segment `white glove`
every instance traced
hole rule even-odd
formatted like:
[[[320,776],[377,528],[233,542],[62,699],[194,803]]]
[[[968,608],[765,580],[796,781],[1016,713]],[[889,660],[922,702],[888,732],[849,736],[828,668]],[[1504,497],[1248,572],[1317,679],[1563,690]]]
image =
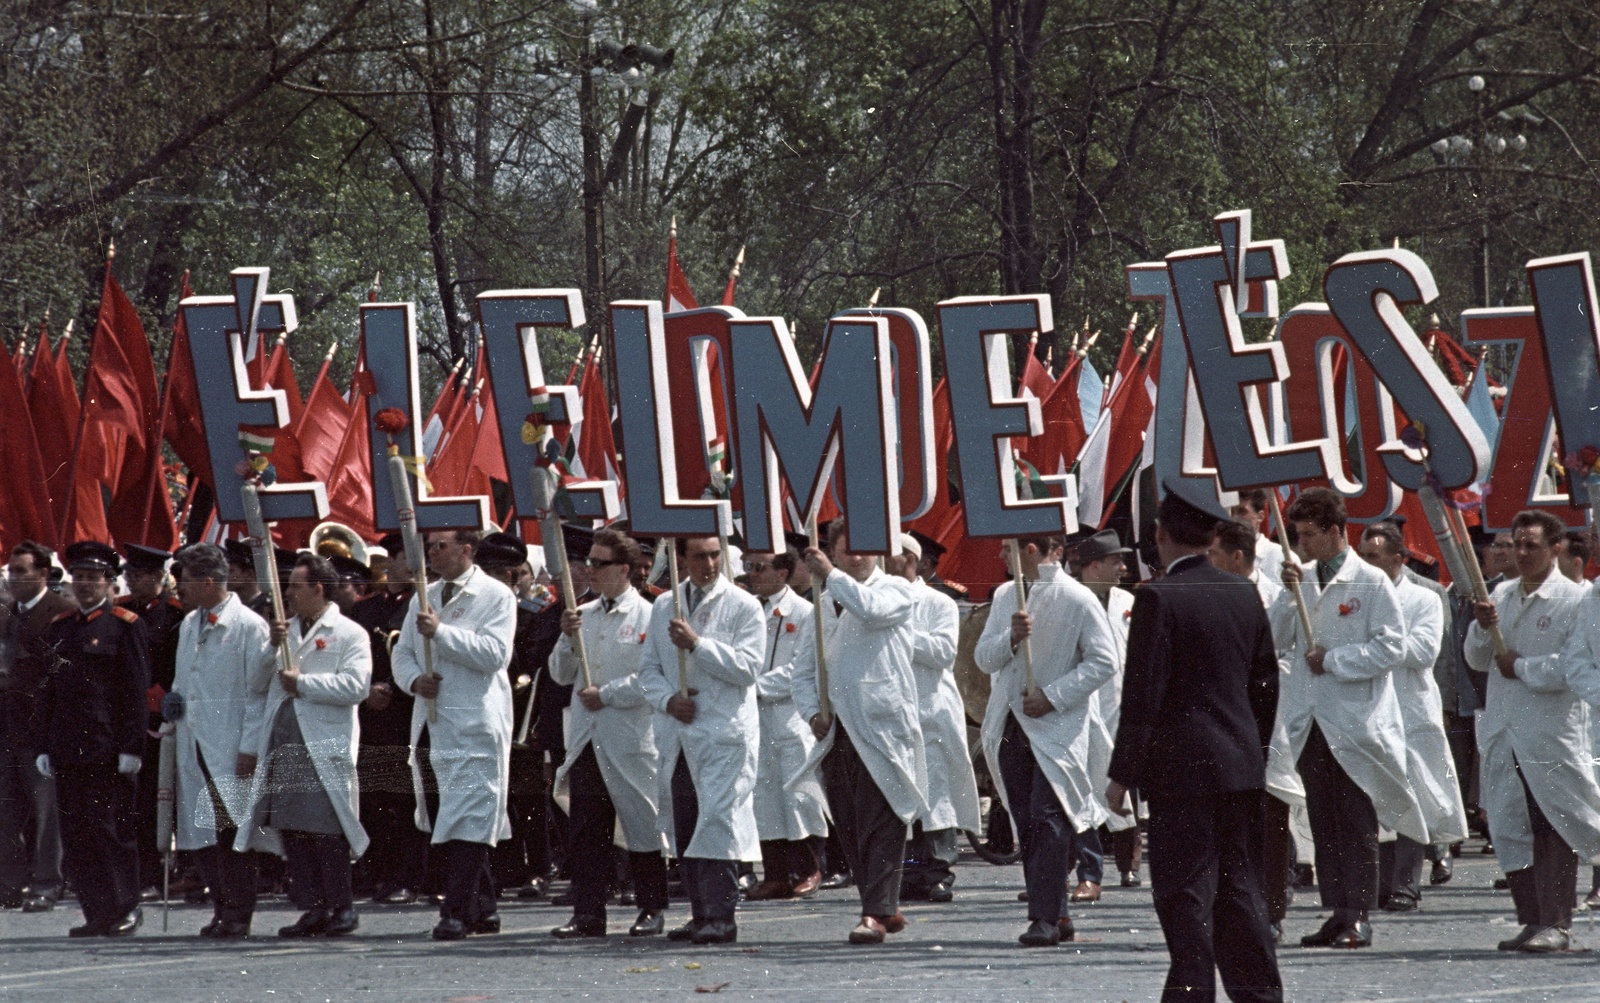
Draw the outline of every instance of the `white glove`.
[[[54,775],[50,758],[48,754],[40,754],[36,759],[35,765],[37,770],[41,776],[49,778]]]
[[[137,756],[126,754],[118,754],[118,774],[135,775],[142,769],[142,759]]]

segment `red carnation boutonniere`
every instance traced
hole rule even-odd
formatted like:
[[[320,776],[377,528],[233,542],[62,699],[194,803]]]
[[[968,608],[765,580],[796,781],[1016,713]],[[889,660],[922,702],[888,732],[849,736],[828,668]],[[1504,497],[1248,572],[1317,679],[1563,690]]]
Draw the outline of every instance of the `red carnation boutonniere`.
[[[785,631],[788,633],[792,633],[796,631],[796,625],[793,623],[786,623],[785,626]]]
[[[1122,616],[1125,621],[1131,620],[1131,609],[1122,611]]]
[[[645,641],[647,636],[645,632],[641,632],[639,635],[639,643],[643,644]]]
[[[215,625],[219,623],[219,618],[217,614],[213,613],[208,613],[206,617],[206,621],[208,625]]]
[[[318,638],[315,642],[316,649],[320,651],[327,649],[327,641],[323,638]]]
[[[1352,603],[1342,603],[1338,606],[1339,616],[1344,617],[1353,614],[1359,607]]]

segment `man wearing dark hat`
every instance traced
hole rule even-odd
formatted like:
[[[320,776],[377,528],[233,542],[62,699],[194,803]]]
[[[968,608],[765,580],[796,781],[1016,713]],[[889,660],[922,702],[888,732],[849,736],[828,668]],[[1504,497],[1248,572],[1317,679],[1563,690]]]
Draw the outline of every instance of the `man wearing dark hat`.
[[[349,616],[357,603],[367,595],[371,584],[371,571],[368,566],[350,557],[334,554],[328,558],[338,578],[339,584],[331,598],[338,606],[342,615]]]
[[[401,631],[407,609],[414,594],[414,580],[400,534],[394,532],[381,541],[389,553],[386,587],[357,602],[350,616],[366,632],[372,647],[372,690],[358,708],[360,751],[357,767],[360,790],[360,821],[372,840],[360,863],[360,891],[379,903],[408,904],[416,900],[426,873],[428,841],[413,823],[414,796],[408,765],[413,696],[393,683],[391,650]]]
[[[1165,576],[1138,589],[1130,624],[1122,704],[1106,799],[1113,812],[1128,815],[1128,790],[1138,788],[1148,800],[1152,890],[1171,958],[1163,998],[1213,999],[1218,970],[1230,1000],[1281,1001],[1283,995],[1261,883],[1260,812],[1279,678],[1271,626],[1255,588],[1245,579],[1218,570],[1205,558],[1219,519],[1169,489],[1159,508],[1156,537]]]
[[[71,600],[47,587],[51,563],[51,550],[33,541],[24,541],[12,548],[8,569],[11,600],[0,605],[0,679],[0,906],[34,912],[52,909],[61,892],[61,842],[59,833],[55,780],[39,774],[34,765],[38,752],[32,726],[37,694],[52,661],[42,639],[54,617],[74,608]]]
[[[917,574],[927,586],[959,602],[969,601],[968,590],[964,585],[942,579],[937,573],[938,564],[948,549],[933,538],[916,530],[911,530],[910,534],[921,547],[921,554],[918,560]]]
[[[224,545],[229,567],[229,588],[249,610],[266,620],[272,620],[271,598],[262,588],[256,572],[252,548],[241,540],[229,539]]]
[[[179,599],[167,589],[167,564],[173,555],[165,550],[133,544],[125,544],[124,577],[131,594],[116,600],[116,605],[137,614],[145,625],[150,649],[151,681],[147,702],[149,713],[144,759],[153,764],[158,761],[161,740],[153,736],[161,725],[160,700],[172,687],[176,669],[179,628],[185,612]],[[155,822],[159,782],[156,769],[150,769],[139,774],[136,807],[141,876],[153,883],[161,868],[161,853],[156,844]]]
[[[134,808],[137,775],[143,764],[150,672],[148,635],[139,615],[111,603],[111,592],[121,564],[115,549],[96,542],[77,542],[66,549],[77,610],[59,614],[46,631],[45,642],[54,657],[41,694],[36,719],[35,747],[42,750],[36,764],[40,774],[57,776],[59,816],[66,874],[77,893],[86,923],[69,931],[72,936],[116,936],[134,933],[141,923],[139,865]]]

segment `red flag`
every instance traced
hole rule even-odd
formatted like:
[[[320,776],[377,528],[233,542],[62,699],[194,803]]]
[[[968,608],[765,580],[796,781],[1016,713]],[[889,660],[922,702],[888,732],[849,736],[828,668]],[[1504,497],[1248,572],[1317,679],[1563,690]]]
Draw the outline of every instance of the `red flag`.
[[[1155,393],[1160,371],[1161,341],[1159,335],[1145,358],[1144,366],[1136,369],[1110,397],[1101,429],[1093,445],[1100,447],[1085,456],[1079,471],[1081,495],[1086,478],[1094,478],[1100,489],[1101,507],[1096,525],[1103,528],[1114,507],[1116,489],[1135,467],[1144,452],[1144,431],[1148,430],[1154,414]],[[1092,520],[1096,513],[1081,505],[1080,510]],[[1102,454],[1104,458],[1103,466],[1098,461]]]
[[[6,472],[0,480],[0,541],[7,550],[24,539],[53,543],[57,538],[56,524],[47,488],[47,478],[31,413],[19,376],[14,367],[0,366],[0,413],[8,416],[6,435],[0,436],[0,469]]]
[[[427,468],[428,476],[435,492],[443,497],[462,494],[469,479],[479,430],[478,408],[474,402],[479,396],[479,390],[468,395],[468,405],[460,410],[454,425],[446,431]]]
[[[297,425],[304,411],[304,403],[291,362],[286,349],[286,338],[280,336],[268,358],[265,369],[265,387],[280,390],[285,393],[289,415],[289,427],[293,428]]]
[[[45,429],[49,434],[36,438],[45,478],[44,487],[49,502],[52,527],[58,526],[65,514],[68,486],[73,459],[71,434],[67,431],[77,428],[78,414],[75,399],[70,400],[65,396],[57,365],[57,354],[49,347],[46,329],[41,325],[39,345],[33,360],[33,372],[28,389],[27,412],[31,414],[34,430]],[[44,542],[56,542],[54,532]]]
[[[29,364],[26,348],[27,340],[25,336],[19,339],[13,353],[13,359],[14,369],[19,381],[19,386],[26,381],[28,372]]]
[[[174,333],[168,358],[165,392],[167,400],[163,430],[165,438],[194,478],[209,484],[214,484],[210,463],[209,450],[202,422],[197,379],[194,370],[185,318],[180,307],[174,327]],[[182,279],[180,298],[188,298],[192,294],[187,271]]]
[[[494,394],[483,394],[479,398],[483,413],[477,416],[478,426],[474,437],[468,484],[473,486],[465,489],[466,493],[489,494],[487,482],[474,480],[473,473],[505,482],[510,480],[503,447]]]
[[[352,420],[352,406],[337,389],[327,374],[334,349],[329,349],[298,421],[294,426],[294,435],[299,445],[302,465],[308,477],[326,482],[331,481],[348,427]]]
[[[969,591],[968,598],[975,602],[988,601],[994,588],[1010,577],[1006,565],[1000,556],[1001,540],[987,538],[975,539],[966,535],[963,507],[958,503],[950,509],[945,527],[937,539],[948,551],[940,564],[940,575],[947,580],[964,585]]]
[[[115,491],[120,488],[124,472],[138,469],[152,440],[151,431],[158,426],[160,399],[149,343],[138,314],[114,278],[108,260],[96,330],[92,341],[83,401],[85,434],[98,434],[107,447],[102,480]]]
[[[1069,361],[1060,379],[1051,384],[1043,367],[1030,350],[1022,378],[1024,390],[1038,395],[1037,386],[1042,383],[1047,388],[1041,396],[1042,435],[1032,440],[1013,440],[1018,446],[1026,442],[1023,457],[1043,475],[1052,475],[1069,470],[1076,461],[1089,434],[1083,423],[1079,391],[1082,357],[1075,356]]]
[[[600,479],[608,478],[617,467],[617,453],[612,432],[609,404],[607,400],[601,370],[595,353],[591,353],[587,359],[580,388],[583,416],[577,451],[585,476]]]
[[[951,497],[949,460],[954,444],[948,385],[942,377],[932,393],[932,418],[935,461],[935,476],[930,484],[933,494],[929,510],[907,527],[937,540],[946,528],[951,510],[955,507]]]
[[[680,267],[676,253],[676,223],[674,217],[669,242],[666,287],[666,312],[673,313],[696,309],[698,304],[686,278]]]
[[[463,363],[463,359],[458,359],[444,380],[439,393],[430,411],[427,421],[423,423],[422,439],[424,456],[430,459],[435,453],[448,427],[446,423],[449,417],[454,411],[459,389],[460,371]]]
[[[349,415],[326,484],[329,503],[329,518],[348,526],[367,539],[375,539],[374,514],[373,476],[367,397],[358,379],[353,387]]]
[[[1019,381],[1020,390],[1023,394],[1030,393],[1042,403],[1047,400],[1058,387],[1053,381],[1033,349],[1035,343],[1031,342]],[[1073,363],[1069,362],[1067,369],[1069,374],[1074,368]],[[1063,374],[1063,384],[1067,374]]]

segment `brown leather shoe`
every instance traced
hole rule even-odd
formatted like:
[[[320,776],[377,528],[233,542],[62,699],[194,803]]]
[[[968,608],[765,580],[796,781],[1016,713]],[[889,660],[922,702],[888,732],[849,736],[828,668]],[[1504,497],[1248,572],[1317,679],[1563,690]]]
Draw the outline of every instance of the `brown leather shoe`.
[[[894,915],[875,917],[882,926],[887,934],[895,934],[903,931],[906,926],[906,920],[902,912],[897,911]]]
[[[1101,896],[1101,885],[1094,882],[1082,881],[1071,894],[1069,898],[1070,902],[1098,902]]]
[[[1072,920],[1068,917],[1063,917],[1058,920],[1057,925],[1060,942],[1070,942],[1075,940],[1075,929]]]
[[[821,887],[822,876],[820,871],[816,871],[797,882],[793,888],[793,896],[798,897],[805,897],[815,893]]]
[[[848,940],[853,944],[882,944],[887,932],[883,923],[875,917],[869,916],[863,916],[856,927],[850,932]]]
[[[746,894],[746,899],[750,901],[762,901],[791,898],[795,893],[795,888],[789,882],[779,879],[769,879],[762,882]]]

